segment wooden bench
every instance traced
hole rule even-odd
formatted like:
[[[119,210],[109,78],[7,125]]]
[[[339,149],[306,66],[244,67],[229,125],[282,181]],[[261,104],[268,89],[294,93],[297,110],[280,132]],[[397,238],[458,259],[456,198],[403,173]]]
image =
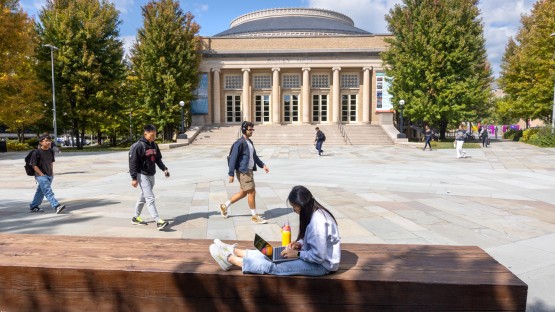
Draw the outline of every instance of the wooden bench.
[[[237,311],[396,311],[403,310],[420,311],[443,310],[472,311],[526,311],[527,285],[478,247],[462,246],[394,245],[343,244],[342,261],[339,272],[323,277],[285,277],[244,274],[237,268],[224,273],[208,253],[209,240],[128,238],[9,234],[0,234],[0,311]],[[251,242],[240,242],[241,247],[251,247]]]

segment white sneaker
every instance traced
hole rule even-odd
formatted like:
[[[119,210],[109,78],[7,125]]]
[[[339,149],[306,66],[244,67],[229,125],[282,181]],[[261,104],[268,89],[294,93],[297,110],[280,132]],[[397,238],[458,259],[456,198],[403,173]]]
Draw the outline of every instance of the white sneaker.
[[[228,218],[228,206],[227,208],[226,204],[220,204],[220,210],[221,214],[224,218]]]
[[[214,244],[225,251],[226,253],[229,252],[230,254],[234,254],[234,250],[237,245],[237,243],[236,243],[232,245],[224,243],[220,240],[218,239],[214,239]]]
[[[211,244],[209,248],[210,253],[211,255],[224,271],[228,271],[231,267],[232,265],[227,259],[230,254],[230,253],[225,252],[222,248],[220,248],[214,244]]]
[[[255,215],[251,217],[251,221],[256,224],[263,224],[267,223],[267,219],[266,221],[264,218],[257,214],[258,215]]]

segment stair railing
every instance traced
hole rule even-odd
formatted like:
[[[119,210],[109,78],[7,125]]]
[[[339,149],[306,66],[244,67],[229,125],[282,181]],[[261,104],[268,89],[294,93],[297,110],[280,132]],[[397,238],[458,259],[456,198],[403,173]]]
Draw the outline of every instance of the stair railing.
[[[352,145],[350,139],[349,139],[347,134],[345,128],[341,122],[338,122],[338,127],[343,138],[345,142],[345,144]]]

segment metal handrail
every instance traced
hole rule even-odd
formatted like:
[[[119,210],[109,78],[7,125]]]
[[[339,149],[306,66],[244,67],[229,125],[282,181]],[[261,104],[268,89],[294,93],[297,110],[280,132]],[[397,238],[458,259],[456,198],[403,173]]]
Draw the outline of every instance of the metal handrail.
[[[338,127],[342,136],[343,136],[345,143],[351,145],[350,139],[349,139],[345,129],[342,123],[340,121],[338,124]]]

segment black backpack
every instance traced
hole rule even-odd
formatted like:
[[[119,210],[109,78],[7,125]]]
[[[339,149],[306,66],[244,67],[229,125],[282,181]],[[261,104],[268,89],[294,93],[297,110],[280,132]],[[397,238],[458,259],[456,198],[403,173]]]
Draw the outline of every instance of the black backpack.
[[[322,141],[325,142],[326,141],[326,137],[324,133],[322,131]]]
[[[25,164],[24,167],[27,175],[30,176],[35,176],[35,172],[33,168],[30,164],[31,156],[32,158],[33,153],[37,152],[37,156],[36,154],[37,160],[37,165],[39,165],[40,161],[40,153],[38,153],[38,149],[32,149],[27,155],[24,160],[25,160]],[[54,156],[54,151],[51,149],[49,149],[53,156]]]

